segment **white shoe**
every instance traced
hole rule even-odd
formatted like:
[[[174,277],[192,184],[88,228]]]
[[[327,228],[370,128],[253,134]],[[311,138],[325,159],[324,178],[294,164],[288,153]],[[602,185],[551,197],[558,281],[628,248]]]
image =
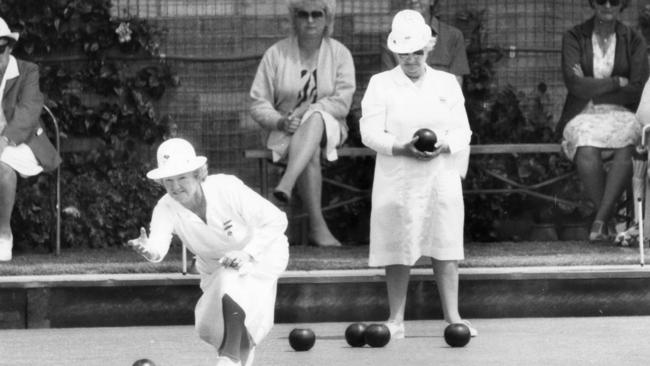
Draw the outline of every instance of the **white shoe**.
[[[226,356],[218,356],[216,366],[242,366],[240,361],[235,361],[230,358]]]
[[[467,320],[464,319],[460,322],[464,324],[469,328],[471,337],[475,337],[478,336],[478,330],[472,326],[472,324]],[[446,324],[449,325],[449,323]]]
[[[390,321],[385,323],[385,325],[389,330],[391,335],[391,339],[404,339],[405,337],[405,327],[403,322],[400,322]]]
[[[9,238],[0,237],[0,261],[10,261],[12,258],[13,236],[7,237]]]

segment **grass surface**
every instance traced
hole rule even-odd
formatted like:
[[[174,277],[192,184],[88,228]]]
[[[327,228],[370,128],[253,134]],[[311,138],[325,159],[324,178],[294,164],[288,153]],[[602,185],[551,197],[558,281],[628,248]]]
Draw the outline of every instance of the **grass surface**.
[[[590,243],[583,241],[555,241],[553,242],[521,242],[469,243],[465,245],[465,260],[461,262],[461,267],[553,266],[578,265],[608,265],[637,264],[639,260],[638,248],[621,248],[608,243]],[[172,249],[163,262],[155,264],[149,263],[127,248],[97,249],[78,250],[64,249],[61,255],[15,253],[12,262],[0,262],[0,275],[84,274],[99,273],[132,273],[177,272],[181,270],[181,250],[177,247]],[[346,246],[339,248],[323,248],[304,246],[292,246],[289,266],[288,270],[359,269],[367,267],[368,246]],[[419,264],[428,265],[428,261],[420,261]],[[650,256],[646,255],[646,262],[650,262]]]

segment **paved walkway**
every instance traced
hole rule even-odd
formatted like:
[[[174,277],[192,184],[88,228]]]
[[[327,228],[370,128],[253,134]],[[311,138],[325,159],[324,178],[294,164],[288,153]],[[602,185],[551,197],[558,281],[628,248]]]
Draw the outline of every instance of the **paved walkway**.
[[[347,323],[287,324],[276,325],[271,333],[258,349],[255,366],[384,366],[403,365],[506,366],[607,365],[635,366],[647,364],[648,348],[647,341],[650,337],[650,317],[594,317],[590,318],[554,318],[478,319],[472,321],[481,333],[464,348],[454,349],[447,346],[442,338],[443,326],[441,321],[407,321],[407,339],[390,342],[385,348],[351,348],[345,342],[343,335]],[[0,330],[0,366],[32,366],[36,365],[67,366],[129,366],[137,359],[146,357],[155,360],[158,366],[205,366],[214,365],[216,355],[213,350],[198,339],[191,326],[162,327],[86,328],[30,330]],[[317,344],[308,352],[295,352],[289,347],[286,337],[293,327],[309,327],[317,333]]]

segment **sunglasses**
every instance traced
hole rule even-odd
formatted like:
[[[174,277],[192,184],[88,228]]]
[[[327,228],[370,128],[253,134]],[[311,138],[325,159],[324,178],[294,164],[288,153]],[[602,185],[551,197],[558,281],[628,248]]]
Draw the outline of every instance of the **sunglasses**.
[[[4,53],[5,51],[9,46],[9,45],[10,44],[6,43],[2,45],[0,45],[0,54]]]
[[[418,56],[422,56],[424,55],[424,51],[422,48],[421,50],[415,51],[411,53],[398,53],[398,56],[404,58],[408,57],[410,55]]]
[[[602,6],[603,5],[605,5],[605,3],[609,2],[610,6],[614,6],[613,7],[621,5],[622,0],[594,0],[595,3]]]
[[[297,10],[295,13],[298,19],[307,19],[310,17],[313,19],[320,19],[324,17],[325,15],[324,11],[318,10],[309,12],[304,10]]]

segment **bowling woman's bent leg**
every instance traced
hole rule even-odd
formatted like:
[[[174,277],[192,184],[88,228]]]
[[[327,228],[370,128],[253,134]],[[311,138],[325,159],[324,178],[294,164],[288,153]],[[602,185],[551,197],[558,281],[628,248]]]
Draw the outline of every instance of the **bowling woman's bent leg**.
[[[241,360],[241,352],[242,342],[247,342],[248,338],[247,332],[245,326],[245,312],[229,295],[225,294],[222,299],[222,303],[224,324],[224,337],[219,352],[220,356],[226,356],[236,361]]]
[[[201,288],[203,293],[196,306],[195,311],[195,327],[198,334],[202,340],[218,349],[222,346],[225,326],[223,312],[223,298],[226,293],[225,291],[226,283],[235,281],[238,275],[236,271],[228,269],[221,268],[212,273],[201,278]]]
[[[459,286],[458,263],[456,260],[437,260],[432,257],[432,265],[435,279],[439,294],[444,317],[445,321],[449,323],[458,323],[462,321],[458,308],[458,290]]]

